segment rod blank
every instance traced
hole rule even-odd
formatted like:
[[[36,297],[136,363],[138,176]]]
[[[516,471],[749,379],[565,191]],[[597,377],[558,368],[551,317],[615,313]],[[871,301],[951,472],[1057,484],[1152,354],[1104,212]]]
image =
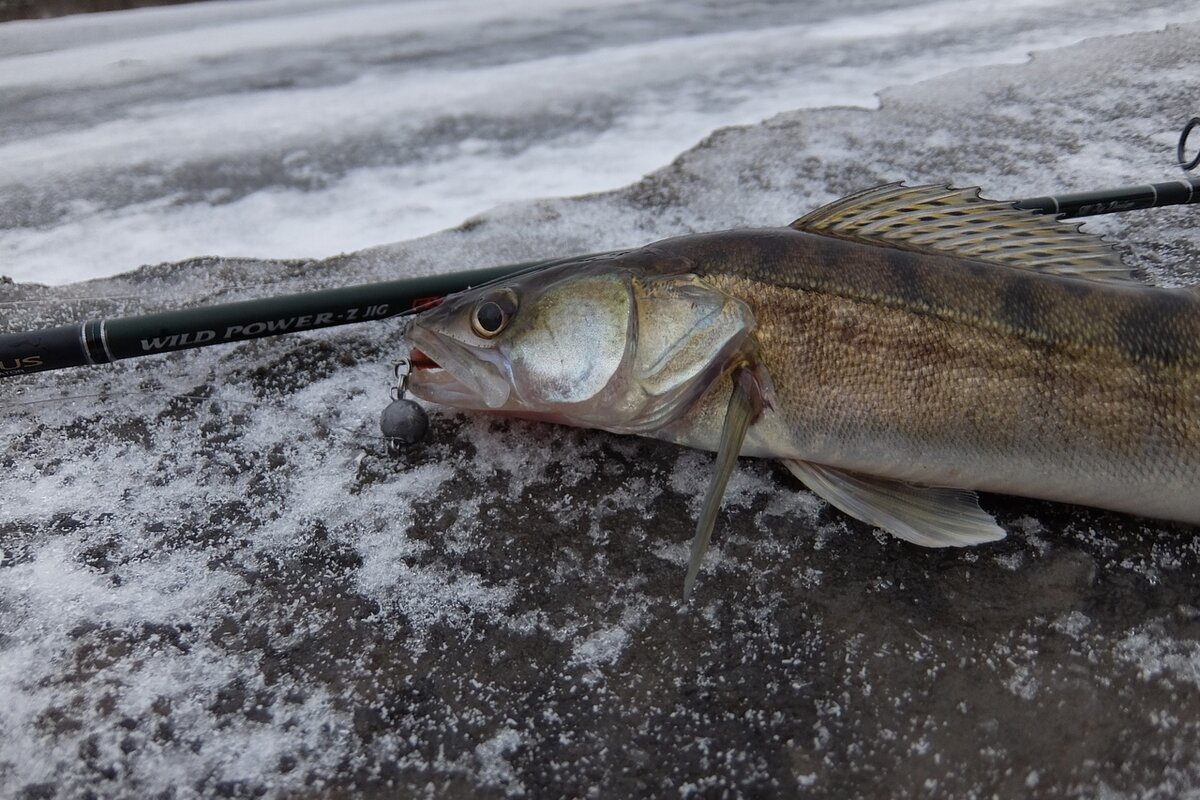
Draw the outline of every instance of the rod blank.
[[[1016,208],[1056,215],[1061,219],[1066,219],[1200,202],[1200,178],[1188,178],[1180,180],[1108,190],[1032,198],[1014,202]]]
[[[543,268],[567,259],[527,262],[443,275],[413,278],[142,315],[86,322],[33,331],[0,334],[0,377],[104,363],[141,356],[392,317],[425,307],[446,295],[522,271]]]

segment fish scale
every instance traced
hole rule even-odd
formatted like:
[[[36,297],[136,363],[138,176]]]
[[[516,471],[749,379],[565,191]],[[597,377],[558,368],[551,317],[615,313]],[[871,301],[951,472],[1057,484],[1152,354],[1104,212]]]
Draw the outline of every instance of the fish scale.
[[[1200,294],[1192,290],[1156,288],[1133,281],[1117,255],[1098,238],[1006,204],[980,198],[977,190],[889,185],[860,193],[812,212],[786,228],[731,231],[680,237],[578,265],[563,265],[464,295],[416,318],[409,335],[442,369],[417,373],[410,388],[426,400],[626,433],[633,432],[719,453],[697,527],[684,594],[694,582],[736,454],[779,459],[814,492],[850,515],[924,546],[963,546],[999,539],[1005,532],[977,505],[976,489],[1063,501],[1200,524]],[[537,349],[532,331],[549,324],[574,359],[624,350],[619,364],[608,355],[603,394],[583,391],[560,403],[514,364],[562,361],[561,353]],[[472,313],[493,291],[513,292],[520,302],[510,327],[485,345],[466,334]],[[507,398],[488,407],[471,394]],[[605,320],[603,324],[575,325],[575,319]],[[604,285],[603,293],[575,288]]]
[[[1170,518],[1200,519],[1200,510],[1187,488],[1196,485],[1200,435],[1200,379],[1194,369],[1128,357],[1124,351],[1067,338],[1064,324],[1054,345],[983,318],[977,323],[965,314],[950,318],[907,307],[896,298],[853,299],[817,291],[787,290],[736,276],[710,276],[713,285],[748,302],[760,324],[754,335],[775,388],[772,411],[758,425],[746,455],[800,458],[880,477],[1080,502]],[[670,438],[681,444],[715,449],[715,429],[728,389],[722,386],[673,429]],[[1111,327],[1103,320],[1077,318],[1091,331]],[[1162,495],[1160,512],[1150,512],[1144,503],[1153,495]],[[1122,314],[1115,302],[1111,314]]]

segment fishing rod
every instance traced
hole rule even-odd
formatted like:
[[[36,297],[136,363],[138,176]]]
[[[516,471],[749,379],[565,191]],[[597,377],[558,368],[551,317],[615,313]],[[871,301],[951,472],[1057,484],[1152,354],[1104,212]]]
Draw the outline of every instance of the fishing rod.
[[[447,295],[507,277],[552,266],[607,255],[593,254],[540,261],[523,262],[437,276],[412,278],[134,316],[97,320],[32,331],[0,334],[0,378],[72,367],[102,364],[124,359],[405,315],[429,308]],[[1200,176],[1108,190],[1030,198],[1013,202],[1014,207],[1068,219],[1167,206],[1200,203]],[[1186,157],[1188,137],[1200,124],[1200,116],[1185,125],[1177,147],[1178,164],[1187,172],[1200,165],[1200,152],[1189,162]]]
[[[423,310],[439,303],[444,296],[502,278],[599,255],[591,254],[540,261],[531,261],[441,275],[418,277],[110,319],[102,319],[31,331],[0,334],[0,378],[36,372],[109,363],[117,360],[361,322],[386,319]]]
[[[1174,205],[1181,205],[1200,202],[1200,178],[1188,177],[1181,180],[1089,192],[1040,197],[1015,201],[1014,208],[1055,215],[1061,220]],[[1177,163],[1186,174],[1200,165],[1200,147],[1193,158],[1187,159],[1188,141],[1193,130],[1200,126],[1200,117],[1193,117],[1183,128],[1176,149]]]

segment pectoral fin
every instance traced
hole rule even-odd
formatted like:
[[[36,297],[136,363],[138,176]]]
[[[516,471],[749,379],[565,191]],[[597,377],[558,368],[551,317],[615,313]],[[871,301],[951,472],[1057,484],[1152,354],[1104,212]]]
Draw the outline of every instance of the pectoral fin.
[[[693,539],[689,567],[685,580],[683,598],[688,599],[710,541],[725,490],[750,425],[763,409],[763,396],[758,380],[750,368],[742,366],[733,372],[733,387],[723,425],[716,458],[715,470],[709,485]]]
[[[850,473],[803,461],[785,460],[784,465],[817,495],[850,516],[880,528],[897,537],[927,547],[968,546],[1002,539],[1006,533],[992,517],[979,507],[976,494],[969,490],[916,486],[906,483]]]

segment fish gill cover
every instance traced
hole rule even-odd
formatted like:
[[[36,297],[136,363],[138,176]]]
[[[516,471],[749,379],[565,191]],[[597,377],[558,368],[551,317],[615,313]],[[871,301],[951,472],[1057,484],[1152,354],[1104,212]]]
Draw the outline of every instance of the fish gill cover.
[[[0,499],[0,793],[9,796],[676,796],[809,793],[819,796],[1179,796],[1200,787],[1200,562],[1193,529],[1082,508],[994,496],[982,500],[1011,533],[1004,542],[970,550],[928,551],[876,534],[822,505],[774,465],[744,460],[735,474],[694,607],[677,605],[693,520],[712,456],[651,441],[433,410],[430,442],[390,459],[375,429],[394,357],[402,352],[399,326],[383,323],[302,334],[6,381]],[[312,263],[202,258],[54,290],[26,284],[0,286],[0,301],[47,300],[5,307],[7,330],[71,321],[89,296],[88,314],[131,314],[147,300],[180,306],[642,243],[673,234],[743,225],[783,224],[822,202],[883,181],[978,183],[997,198],[1134,183],[1162,175],[1198,71],[1197,24],[1041,52],[1029,64],[971,69],[884,94],[880,110],[834,108],[783,113],[757,125],[719,130],[666,167],[617,192],[507,206],[434,236]],[[1095,221],[1148,279],[1162,284],[1200,283],[1200,234],[1192,209],[1167,209]]]

